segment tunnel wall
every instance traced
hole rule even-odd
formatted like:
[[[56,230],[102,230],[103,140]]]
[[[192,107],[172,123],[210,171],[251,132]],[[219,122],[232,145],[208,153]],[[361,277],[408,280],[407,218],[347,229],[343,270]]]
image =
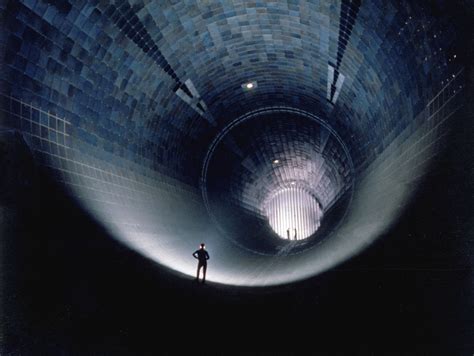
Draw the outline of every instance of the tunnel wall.
[[[306,109],[319,114],[339,133],[349,147],[356,166],[359,186],[382,168],[376,156],[387,154],[385,164],[395,158],[390,144],[398,141],[402,150],[410,147],[409,140],[421,139],[426,131],[420,127],[434,115],[447,118],[454,111],[440,109],[438,91],[462,74],[452,52],[453,30],[445,21],[432,21],[430,12],[417,5],[386,3],[381,8],[374,2],[367,2],[357,9],[348,10],[346,2],[330,5],[323,3],[295,8],[290,4],[258,6],[247,12],[241,5],[215,6],[203,15],[190,18],[187,14],[202,12],[198,5],[156,4],[149,2],[124,3],[118,7],[103,3],[81,2],[3,1],[2,21],[7,33],[2,35],[3,63],[1,72],[2,126],[21,131],[39,162],[51,169],[51,175],[106,227],[112,236],[160,263],[188,274],[193,273],[187,254],[204,238],[222,258],[214,280],[238,284],[279,283],[307,276],[321,267],[285,272],[275,279],[252,271],[269,265],[220,238],[205,213],[198,190],[201,162],[208,144],[226,122],[256,107],[278,103]],[[336,106],[325,101],[328,65],[334,66],[346,77]],[[191,77],[198,93],[210,109],[202,114],[175,94],[177,88],[190,91],[186,79]],[[244,93],[240,85],[252,77],[258,77],[258,93]],[[269,38],[263,28],[248,29],[257,17],[276,37]],[[194,30],[201,41],[192,41],[188,35]],[[430,142],[421,140],[419,147],[430,147]],[[220,17],[232,19],[228,23],[220,22]],[[305,18],[308,9],[315,17]],[[339,17],[352,19],[345,24]],[[271,64],[272,72],[263,70]]]

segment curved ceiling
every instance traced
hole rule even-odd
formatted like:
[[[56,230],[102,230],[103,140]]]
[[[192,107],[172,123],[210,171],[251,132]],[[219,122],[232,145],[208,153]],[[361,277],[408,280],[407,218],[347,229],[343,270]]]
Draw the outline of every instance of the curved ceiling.
[[[5,1],[3,13],[1,92],[5,125],[22,131],[39,161],[115,238],[169,268],[192,276],[195,264],[188,256],[202,240],[207,242],[213,263],[208,278],[217,282],[240,285],[267,285],[289,282],[310,276],[336,265],[364,248],[395,222],[429,167],[431,158],[439,152],[452,115],[461,107],[464,84],[459,38],[463,36],[442,0],[423,3],[399,1],[183,1],[56,1]],[[261,211],[261,203],[273,191],[294,179],[307,188],[327,211],[317,234],[301,244],[274,242],[264,218],[258,230],[245,216],[247,210]],[[236,201],[231,214],[222,208],[216,221],[206,204],[207,181],[203,180],[203,168],[214,141],[225,132],[227,137],[216,147],[211,192],[221,201]],[[218,218],[232,225],[232,239],[226,239]],[[252,117],[227,133],[227,127],[243,117]],[[274,111],[251,116],[266,107]],[[309,117],[317,117],[320,123],[310,123]]]

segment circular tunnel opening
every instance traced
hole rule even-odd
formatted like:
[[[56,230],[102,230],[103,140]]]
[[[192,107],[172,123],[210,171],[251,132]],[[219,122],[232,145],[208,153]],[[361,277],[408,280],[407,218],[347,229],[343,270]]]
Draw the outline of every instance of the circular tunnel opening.
[[[296,109],[279,107],[262,109],[245,115],[235,120],[221,131],[209,148],[203,168],[201,189],[208,213],[222,235],[243,247],[258,253],[275,255],[289,242],[305,242],[304,249],[325,238],[333,225],[341,218],[328,220],[328,226],[317,234],[327,212],[341,200],[345,201],[343,208],[347,208],[348,200],[340,199],[351,192],[353,180],[352,162],[344,143],[333,129],[317,116]]]
[[[315,196],[305,189],[297,186],[296,182],[289,182],[290,186],[281,189],[272,194],[265,203],[263,210],[273,231],[281,238],[290,241],[296,241],[306,239],[315,233],[320,226],[323,213],[318,201]]]

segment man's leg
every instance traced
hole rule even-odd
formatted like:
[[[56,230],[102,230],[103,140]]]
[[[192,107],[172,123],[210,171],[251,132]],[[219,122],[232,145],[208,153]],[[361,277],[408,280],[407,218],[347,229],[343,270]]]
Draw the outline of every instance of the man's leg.
[[[199,280],[200,270],[202,266],[199,262],[197,268],[197,273],[196,280]]]
[[[204,264],[203,265],[203,277],[202,282],[204,282],[206,278],[207,264],[208,263]]]

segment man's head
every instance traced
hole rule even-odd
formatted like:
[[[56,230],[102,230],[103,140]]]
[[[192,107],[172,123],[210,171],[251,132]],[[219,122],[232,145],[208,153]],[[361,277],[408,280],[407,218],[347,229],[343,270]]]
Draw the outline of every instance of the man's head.
[[[204,249],[205,248],[205,244],[203,243],[201,243],[200,246],[201,249]]]

